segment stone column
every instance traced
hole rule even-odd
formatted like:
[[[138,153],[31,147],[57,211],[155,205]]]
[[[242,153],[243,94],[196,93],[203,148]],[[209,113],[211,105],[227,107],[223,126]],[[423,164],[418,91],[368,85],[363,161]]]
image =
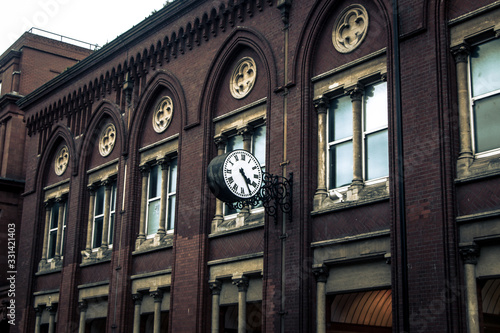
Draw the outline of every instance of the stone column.
[[[56,242],[56,246],[54,258],[57,261],[61,259],[62,244],[63,238],[62,240],[63,235],[64,221],[64,208],[67,197],[67,195],[64,195],[60,197],[55,200],[59,203],[58,220],[58,226]]]
[[[86,314],[88,306],[87,301],[83,300],[84,301],[79,302],[80,317],[79,322],[79,333],[85,333]]]
[[[468,72],[468,60],[470,52],[470,46],[464,43],[453,48],[452,52],[455,58],[456,66],[458,97],[459,129],[460,127],[460,151],[458,159],[459,167],[468,167],[472,162],[473,157],[472,150],[472,143],[470,119],[469,87]]]
[[[213,281],[210,281],[209,284],[212,294],[212,301],[211,332],[214,333],[219,333],[219,328],[220,298],[221,286],[221,282],[217,280]]]
[[[317,295],[316,318],[316,333],[326,333],[326,284],[329,273],[329,269],[323,264],[317,264],[313,266],[313,273],[315,276],[317,284]]]
[[[51,200],[47,200],[44,204],[45,208],[45,223],[43,237],[43,244],[42,249],[41,264],[45,264],[47,261],[48,241],[50,225],[50,221],[52,205],[53,204]]]
[[[474,243],[470,244],[461,244],[459,249],[464,263],[464,269],[466,288],[466,295],[467,305],[466,303],[468,333],[480,333],[479,316],[479,311],[477,290],[476,277],[476,271],[477,257],[479,256],[480,248]]]
[[[161,304],[163,297],[163,293],[161,290],[158,290],[151,292],[151,295],[154,299],[154,320],[153,333],[160,333],[161,325]]]
[[[89,254],[92,250],[92,238],[93,220],[94,216],[95,194],[95,187],[94,185],[90,185],[89,187],[88,185],[89,196],[90,194],[89,203],[89,211],[88,218],[86,246],[86,250]]]
[[[159,227],[157,233],[158,235],[162,236],[166,234],[166,217],[168,186],[168,181],[169,159],[166,157],[159,160],[158,163],[161,167],[161,189],[160,210]]]
[[[244,276],[239,276],[237,277],[233,277],[232,283],[238,287],[238,333],[246,333],[246,296],[249,284],[248,278]]]
[[[102,235],[101,250],[108,250],[109,232],[110,210],[111,201],[112,179],[107,179],[102,182],[103,187],[105,185],[104,200],[104,213],[103,224]]]
[[[43,312],[43,308],[39,306],[38,306],[36,307],[35,308],[35,331],[33,332],[38,333],[40,333],[41,319],[42,314]]]
[[[362,172],[363,168],[362,161],[362,136],[363,132],[362,125],[362,107],[363,87],[360,83],[351,88],[347,91],[351,98],[352,103],[353,125],[353,138],[352,142],[353,148],[353,177],[352,186],[363,186],[363,179]]]
[[[220,200],[216,198],[216,203],[215,214],[214,218],[212,222],[212,232],[215,232],[217,228],[223,221],[223,207],[224,203]],[[222,135],[215,136],[214,140],[217,147],[218,153],[218,155],[221,155],[225,153],[225,151],[227,140],[226,136]]]
[[[327,147],[328,143],[327,132],[327,113],[329,105],[329,102],[327,98],[322,97],[314,102],[314,106],[318,114],[317,123],[318,138],[317,143],[318,156],[317,159],[317,187],[314,199],[314,207],[320,206],[324,199],[328,196],[326,180],[327,168]]]
[[[55,319],[57,311],[57,304],[50,304],[47,308],[49,312],[49,324],[48,333],[55,333],[55,323],[56,325]]]
[[[148,179],[150,168],[148,164],[140,166],[140,170],[142,178],[141,199],[140,222],[138,235],[136,245],[136,247],[140,245],[146,239],[145,232],[145,228],[147,209],[147,200],[148,192],[147,194],[148,184]]]
[[[139,293],[131,295],[134,302],[134,316],[133,329],[133,333],[140,333],[140,314],[143,296],[143,295]]]

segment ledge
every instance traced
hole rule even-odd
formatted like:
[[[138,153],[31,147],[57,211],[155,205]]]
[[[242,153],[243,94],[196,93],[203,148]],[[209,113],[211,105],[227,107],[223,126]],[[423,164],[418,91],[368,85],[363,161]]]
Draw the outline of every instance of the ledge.
[[[362,262],[366,262],[376,260],[386,259],[386,254],[388,253],[384,251],[384,252],[375,253],[371,253],[366,255],[362,255],[358,257],[348,258],[339,258],[335,259],[325,260],[324,263],[327,266],[339,265],[343,264],[347,265],[350,264],[354,264]]]
[[[33,296],[38,296],[50,294],[55,294],[60,292],[60,289],[52,289],[50,290],[46,290],[33,292]]]
[[[167,269],[159,271],[145,273],[133,275],[129,277],[131,278],[129,279],[134,280],[141,279],[151,277],[164,275],[173,273],[172,272],[172,269]]]
[[[459,159],[457,162],[457,178],[455,179],[455,183],[458,184],[470,182],[491,177],[500,176],[500,153],[495,150],[493,155],[487,156],[471,159]]]
[[[173,248],[173,235],[171,234],[167,234],[161,241],[160,239],[160,244],[156,245],[154,245],[154,238],[146,239],[136,250],[132,252],[132,255],[139,255],[149,253],[166,249],[171,248]]]
[[[260,252],[256,253],[249,254],[233,257],[214,260],[207,262],[207,266],[211,266],[233,262],[242,261],[257,258],[263,257],[264,256],[264,252]]]
[[[84,289],[92,288],[105,285],[109,285],[109,280],[104,280],[106,281],[102,281],[91,283],[80,285],[77,286],[77,287],[79,290]]]
[[[324,247],[332,245],[356,241],[360,240],[364,240],[373,238],[386,236],[390,236],[390,229],[383,230],[351,236],[348,236],[340,238],[321,241],[311,243],[311,248],[318,247]]]
[[[500,217],[500,208],[499,210],[495,210],[484,212],[474,214],[458,216],[456,218],[456,222],[458,223],[462,223],[471,222],[488,218],[495,217]]]
[[[209,238],[213,238],[231,235],[232,234],[243,232],[250,230],[259,228],[264,227],[265,223],[264,221],[260,222],[259,222],[241,226],[242,227],[235,227],[235,228],[223,231],[215,232],[211,234],[208,235]]]

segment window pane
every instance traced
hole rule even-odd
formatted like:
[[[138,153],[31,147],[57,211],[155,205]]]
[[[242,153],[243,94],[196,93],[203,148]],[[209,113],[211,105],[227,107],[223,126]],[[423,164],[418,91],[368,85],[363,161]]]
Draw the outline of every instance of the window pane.
[[[264,126],[260,126],[256,128],[255,129],[253,135],[253,152],[252,152],[262,166],[266,165],[265,164],[266,146],[266,127]]]
[[[330,101],[331,104],[328,116],[329,120],[329,142],[339,140],[348,137],[352,136],[352,123],[353,119],[352,110],[352,105],[351,100],[349,96],[343,96]]]
[[[54,257],[55,253],[56,244],[57,230],[52,230],[54,231],[50,231],[49,235],[48,252],[48,257],[49,259]]]
[[[177,173],[177,159],[175,159],[170,162],[170,176],[169,189],[169,193],[171,193],[176,191]]]
[[[388,130],[377,132],[367,136],[366,139],[366,179],[368,180],[388,176],[389,171],[388,158]]]
[[[147,234],[149,235],[156,234],[157,231],[159,226],[160,205],[160,201],[159,199],[149,203],[148,209],[147,230]]]
[[[59,207],[59,203],[55,203],[52,207],[51,212],[50,229],[57,228],[58,228],[58,219]]]
[[[177,196],[173,195],[169,197],[168,208],[168,213],[167,230],[171,230],[174,229],[175,217],[175,207],[176,197]]]
[[[112,186],[111,191],[111,202],[110,209],[111,211],[115,211],[116,207],[116,184],[115,182]]]
[[[350,141],[344,143],[333,146],[330,149],[330,188],[337,188],[351,183],[353,178],[353,157],[352,142]]]
[[[104,212],[104,190],[105,186],[99,186],[96,192],[95,201],[95,211],[94,216],[102,215]]]
[[[156,165],[151,168],[150,172],[149,187],[149,199],[155,198],[159,196],[160,196],[161,182],[161,169],[159,165]]]
[[[228,138],[226,148],[226,152],[230,152],[236,149],[243,149],[243,137],[240,135],[236,135]]]
[[[387,117],[387,112],[388,108],[387,101],[387,86],[386,82],[382,82],[366,87],[364,95],[364,105],[365,117],[364,121],[365,131],[370,131],[375,129],[380,128],[386,127],[388,122]]]
[[[484,99],[475,102],[474,108],[475,118],[475,136],[476,152],[482,152],[500,147],[500,95],[497,95]]]
[[[93,248],[96,248],[101,246],[102,242],[103,219],[103,218],[104,217],[99,217],[94,220],[93,242]]]
[[[500,39],[497,39],[474,47],[471,53],[471,64],[472,96],[478,96],[495,90],[500,89],[500,77],[498,74],[498,67],[500,64]]]
[[[110,217],[109,228],[109,235],[108,244],[111,245],[113,244],[113,240],[114,226],[115,215],[113,212]]]

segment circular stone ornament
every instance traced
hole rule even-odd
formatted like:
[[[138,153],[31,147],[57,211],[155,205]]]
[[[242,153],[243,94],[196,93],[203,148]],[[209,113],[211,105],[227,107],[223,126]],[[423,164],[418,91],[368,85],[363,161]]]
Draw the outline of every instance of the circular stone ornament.
[[[367,34],[369,23],[369,18],[368,13],[362,5],[356,4],[349,6],[342,11],[336,19],[332,33],[332,41],[336,50],[341,53],[349,53],[355,50],[364,40]]]
[[[110,123],[102,130],[99,141],[99,151],[101,155],[101,156],[105,157],[109,155],[112,151],[115,145],[116,141],[116,129],[114,124]]]
[[[248,95],[254,86],[256,80],[257,74],[257,70],[255,62],[252,58],[248,57],[244,57],[239,61],[235,67],[231,76],[230,83],[230,91],[232,95],[235,99],[241,99]]]
[[[161,99],[157,105],[153,114],[152,124],[155,132],[160,133],[164,132],[168,127],[170,125],[173,113],[173,102],[170,97],[166,96]]]
[[[63,175],[67,168],[69,161],[69,151],[68,147],[65,145],[60,148],[60,149],[56,155],[55,160],[54,170],[57,176],[59,176]]]

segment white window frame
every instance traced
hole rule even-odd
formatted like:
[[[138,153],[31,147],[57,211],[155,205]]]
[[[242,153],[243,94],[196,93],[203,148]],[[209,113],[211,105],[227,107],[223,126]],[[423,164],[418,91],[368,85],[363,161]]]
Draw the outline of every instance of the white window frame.
[[[482,152],[477,152],[476,141],[476,128],[475,124],[476,120],[474,109],[474,105],[476,101],[479,101],[496,95],[500,95],[500,89],[495,90],[475,97],[473,96],[472,81],[472,49],[477,46],[491,42],[495,40],[495,38],[489,38],[481,41],[472,45],[471,46],[471,51],[469,55],[467,64],[468,68],[467,71],[469,98],[469,106],[470,128],[472,148],[473,153],[475,158],[480,158],[489,157],[500,153],[500,147],[489,150]],[[500,64],[500,54],[498,63]]]
[[[104,224],[105,199],[105,195],[103,192],[103,213],[99,215],[96,215],[97,204],[98,196],[98,192],[101,187],[105,193],[105,185],[101,185],[95,190],[94,205],[93,218],[92,225],[91,246],[93,252],[97,252],[100,247],[102,243],[102,238],[100,246],[96,246],[95,241],[95,233],[96,229],[95,227],[97,218],[103,218],[103,228]],[[112,235],[114,227],[114,222],[113,218],[115,218],[116,204],[116,197],[117,185],[115,180],[111,185],[110,206],[110,211],[108,231],[108,237],[107,241],[108,247],[110,250],[113,246],[112,242],[110,242]]]

